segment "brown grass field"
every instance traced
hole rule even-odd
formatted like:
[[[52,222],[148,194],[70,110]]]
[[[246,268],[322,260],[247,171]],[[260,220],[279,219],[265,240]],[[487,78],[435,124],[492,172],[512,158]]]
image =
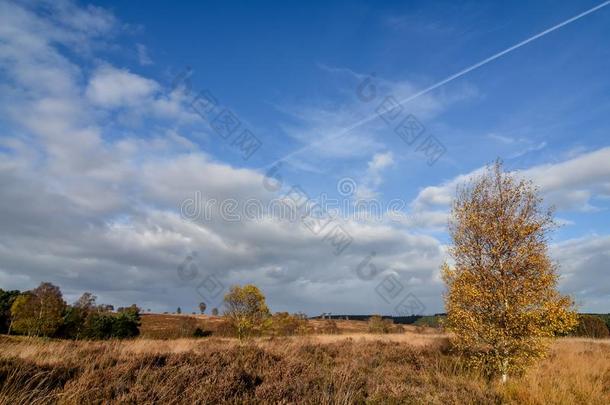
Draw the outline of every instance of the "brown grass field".
[[[244,342],[222,337],[167,339],[175,334],[184,315],[147,315],[143,317],[142,337],[133,340],[96,342],[55,340],[0,336],[0,404],[164,403],[299,403],[322,404],[338,403],[489,404],[610,404],[610,340],[597,340],[565,338],[555,340],[549,356],[522,376],[513,378],[504,386],[465,369],[459,359],[447,352],[447,336],[430,329],[408,327],[401,333],[378,335],[366,333],[366,323],[357,321],[337,321],[342,334],[328,335],[317,334],[280,338],[257,338]],[[220,318],[196,316],[201,326],[212,331],[222,323]],[[324,321],[310,321],[316,330]]]

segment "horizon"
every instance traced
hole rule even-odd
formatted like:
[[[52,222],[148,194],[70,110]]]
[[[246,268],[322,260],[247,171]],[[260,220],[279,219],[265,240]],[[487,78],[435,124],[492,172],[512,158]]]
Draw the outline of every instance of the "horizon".
[[[116,1],[23,3],[0,0],[0,289],[31,290],[44,280],[59,286],[70,304],[86,291],[97,295],[99,303],[126,306],[133,304],[162,314],[206,302],[209,313],[232,285],[255,284],[263,291],[273,312],[380,314],[393,317],[444,313],[440,267],[448,258],[448,213],[457,187],[498,159],[516,176],[532,180],[548,205],[556,206],[557,228],[550,243],[550,255],[559,266],[559,290],[574,297],[580,313],[610,313],[610,147],[609,134],[610,2],[523,2],[507,4],[465,2],[373,2],[245,3],[125,3]]]

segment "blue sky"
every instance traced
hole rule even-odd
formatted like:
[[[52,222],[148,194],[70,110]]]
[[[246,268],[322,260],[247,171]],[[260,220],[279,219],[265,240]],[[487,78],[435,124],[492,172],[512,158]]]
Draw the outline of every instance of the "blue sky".
[[[573,295],[583,311],[609,311],[610,208],[610,100],[610,7],[604,6],[424,94],[412,96],[516,44],[603,3],[599,2],[178,2],[0,2],[0,177],[2,202],[0,240],[0,285],[5,288],[29,289],[45,279],[60,284],[69,300],[90,289],[103,301],[121,304],[136,303],[159,311],[193,307],[202,300],[218,301],[200,286],[210,276],[221,290],[232,283],[254,282],[264,289],[273,310],[318,312],[399,314],[403,298],[412,293],[425,313],[443,311],[438,267],[446,258],[448,205],[457,185],[498,157],[511,169],[537,183],[547,202],[555,205],[562,228],[554,234],[551,254],[560,266],[562,290]],[[228,222],[215,212],[211,221],[193,221],[181,214],[181,207],[199,191],[204,199],[234,200],[241,208],[251,197],[265,203],[297,186],[312,197],[342,198],[351,209],[355,201],[376,199],[384,207],[397,198],[404,202],[399,215],[371,221],[354,220],[344,208],[335,215],[353,243],[336,256],[328,240],[299,223],[280,221],[267,211],[261,219]],[[217,99],[213,117],[228,108],[241,123],[226,141],[189,105],[201,90]],[[393,129],[409,114],[425,128],[410,146]],[[376,112],[388,97],[404,101],[399,117],[387,124]],[[234,142],[246,128],[261,145],[247,160]],[[444,152],[432,165],[419,146],[425,140],[436,139]],[[186,281],[175,269],[196,251],[197,276]],[[360,266],[371,251],[378,275],[368,280],[357,276]],[[281,188],[272,192],[264,186],[264,175],[281,177]],[[337,188],[347,178],[356,190],[346,197]],[[171,85],[189,67],[188,80]],[[386,296],[394,279],[397,296]],[[363,88],[375,90],[374,97],[363,96]],[[279,171],[268,171],[281,160]]]

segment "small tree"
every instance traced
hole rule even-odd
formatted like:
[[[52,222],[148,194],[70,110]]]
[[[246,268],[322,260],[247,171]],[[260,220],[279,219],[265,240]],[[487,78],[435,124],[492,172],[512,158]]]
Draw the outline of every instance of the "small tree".
[[[176,311],[177,314],[181,314],[181,312],[182,312],[180,307],[178,307]]]
[[[261,291],[255,286],[250,284],[243,287],[237,286],[233,286],[224,298],[224,303],[226,307],[225,316],[234,330],[237,336],[240,340],[253,334],[262,332],[268,325],[268,320],[270,316],[270,312],[265,302],[265,298]]]
[[[219,312],[217,308],[213,308],[212,311],[212,315],[214,316],[218,316]]]
[[[96,312],[104,310],[104,306],[96,306],[96,296],[86,291],[72,306],[67,306],[64,312],[62,325],[58,331],[57,335],[62,338],[79,339],[87,335],[86,328],[89,318]]]
[[[370,333],[391,333],[394,328],[393,319],[385,319],[378,315],[374,315],[369,318],[368,323],[368,329]]]
[[[443,277],[447,285],[445,300],[447,312],[447,328],[454,333],[453,345],[468,358],[471,363],[493,374],[502,374],[502,381],[506,381],[508,374],[521,371],[534,360],[543,357],[547,350],[548,342],[546,338],[569,331],[576,324],[576,316],[572,309],[572,300],[559,294],[556,289],[558,274],[548,255],[547,246],[548,235],[553,226],[552,211],[541,208],[542,201],[532,184],[503,172],[502,163],[498,162],[487,172],[461,188],[453,205],[450,232],[453,242],[450,252],[455,262],[453,267],[443,265]]]
[[[29,291],[21,294],[14,300],[10,310],[11,316],[11,320],[8,332],[10,334],[12,330],[18,334],[23,334],[32,335],[36,329],[36,317],[37,309],[34,296]]]
[[[82,295],[74,304],[73,306],[87,311],[93,310],[96,306],[96,302],[97,298],[96,296],[89,292],[86,292],[82,294]]]
[[[52,336],[59,328],[62,324],[64,311],[66,306],[59,288],[50,283],[41,283],[39,287],[29,292],[18,297],[14,302],[11,308],[11,313],[13,318],[12,327],[16,332],[33,336]]]
[[[201,314],[204,314],[207,307],[205,303],[206,302],[200,302],[199,305],[199,307]]]

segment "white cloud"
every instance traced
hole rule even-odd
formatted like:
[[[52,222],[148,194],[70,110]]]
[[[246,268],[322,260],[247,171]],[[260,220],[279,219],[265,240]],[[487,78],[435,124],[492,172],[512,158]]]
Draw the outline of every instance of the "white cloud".
[[[200,270],[216,272],[225,286],[235,283],[256,282],[267,294],[273,310],[307,310],[311,313],[332,311],[393,313],[396,302],[389,305],[375,294],[375,287],[390,273],[398,276],[406,291],[414,292],[427,306],[427,312],[441,311],[441,285],[437,271],[445,255],[443,245],[434,237],[409,232],[394,225],[357,223],[348,219],[341,223],[353,238],[352,246],[337,258],[328,242],[299,223],[281,221],[271,214],[254,221],[225,222],[216,215],[208,221],[192,222],[179,218],[180,203],[198,190],[207,198],[233,198],[241,204],[250,197],[267,201],[275,196],[262,186],[263,176],[257,171],[237,168],[213,159],[180,136],[179,124],[161,125],[160,135],[127,131],[118,136],[105,136],[113,129],[109,117],[118,107],[135,116],[176,117],[187,119],[179,94],[160,95],[157,82],[127,70],[103,64],[90,76],[61,53],[57,44],[76,44],[83,49],[94,49],[118,24],[112,15],[101,9],[61,2],[46,19],[26,6],[0,2],[0,68],[4,73],[0,103],[3,126],[0,174],[0,281],[8,288],[31,288],[45,279],[59,284],[71,300],[85,290],[94,290],[102,300],[123,306],[133,302],[160,310],[194,305],[201,300],[195,288],[201,279],[181,284],[176,269],[190,251],[198,251]],[[356,150],[364,150],[363,156],[373,156],[367,168],[373,185],[381,182],[380,173],[392,165],[394,158],[366,133],[357,131],[344,141],[319,146],[329,156],[348,156]],[[335,131],[352,120],[347,114],[335,117],[333,108],[304,115],[314,129]],[[441,192],[442,187],[424,189],[414,205],[445,204],[451,194]],[[361,280],[356,273],[369,253],[376,252],[372,263],[383,273],[372,280]],[[438,100],[422,98],[422,114],[438,112]],[[428,212],[427,222],[441,223],[441,209]],[[597,175],[598,180],[586,183],[592,191],[604,175]],[[295,131],[294,136],[305,141],[306,131]],[[576,253],[586,254],[586,248],[575,248]]]
[[[387,152],[383,153],[379,153],[375,154],[371,160],[368,165],[370,172],[378,172],[381,170],[394,164],[394,160],[392,152]]]
[[[562,162],[539,165],[528,169],[517,171],[518,175],[531,180],[538,186],[544,195],[546,202],[555,205],[560,211],[586,211],[592,208],[591,200],[596,197],[606,198],[610,196],[610,146],[590,152],[584,153]],[[482,173],[485,168],[479,168],[467,174],[458,176],[438,186],[429,186],[422,189],[412,203],[414,210],[419,211],[436,208],[449,205],[455,195],[456,187],[472,177]]]
[[[263,176],[257,171],[237,168],[214,160],[180,137],[172,124],[160,131],[165,137],[128,131],[121,137],[105,136],[115,123],[108,118],[118,106],[128,114],[183,115],[179,94],[160,96],[157,82],[106,63],[97,68],[87,82],[85,72],[60,53],[52,38],[94,49],[91,37],[83,37],[89,23],[93,32],[110,29],[113,19],[95,9],[80,8],[73,11],[74,19],[54,23],[40,18],[34,11],[10,4],[11,26],[0,26],[0,68],[7,72],[12,91],[0,96],[7,125],[1,142],[9,151],[2,150],[0,172],[0,280],[9,280],[2,287],[26,289],[46,279],[59,284],[70,300],[86,290],[94,290],[102,300],[122,305],[134,302],[160,310],[200,302],[195,283],[181,284],[176,269],[190,251],[199,252],[201,270],[216,272],[224,284],[255,282],[266,291],[273,309],[320,311],[336,310],[391,313],[395,310],[375,294],[375,287],[389,271],[395,273],[408,289],[412,280],[423,280],[415,292],[431,310],[440,310],[438,298],[440,287],[435,274],[442,259],[440,244],[434,238],[410,234],[386,224],[366,225],[347,220],[343,225],[354,239],[353,248],[336,258],[329,243],[299,223],[280,221],[272,213],[256,221],[225,222],[217,214],[208,221],[193,223],[179,217],[180,203],[198,190],[207,198],[233,198],[241,204],[250,197],[267,201],[275,196],[263,188]],[[366,253],[376,251],[375,264],[384,273],[375,280],[360,280],[355,272]],[[380,154],[373,159],[370,169],[377,172],[392,163],[391,154]],[[56,15],[67,19],[63,8]],[[37,31],[42,23],[47,31]]]
[[[550,201],[560,209],[567,210],[585,210],[591,207],[591,198],[596,196],[609,197],[610,193],[608,187],[610,183],[610,147],[606,147],[594,151],[582,154],[560,163],[540,165],[521,172],[525,177],[530,178],[547,194]]]
[[[451,203],[455,195],[458,185],[465,183],[474,176],[483,173],[484,168],[480,168],[466,175],[460,175],[451,180],[445,182],[438,186],[427,186],[421,190],[411,204],[414,215],[430,210],[447,209]]]
[[[381,153],[375,153],[367,165],[367,171],[357,186],[355,198],[365,200],[374,198],[378,195],[376,189],[383,183],[382,172],[395,164],[393,154],[391,151]]]
[[[574,296],[583,311],[606,311],[610,300],[610,273],[607,268],[610,261],[610,236],[591,235],[583,238],[569,240],[553,245],[551,251],[553,257],[560,265],[560,272],[562,276],[560,283],[561,288]]]
[[[94,73],[86,89],[86,97],[95,105],[108,108],[112,108],[128,106],[135,106],[142,103],[152,96],[159,88],[155,81],[147,79],[123,69],[119,69],[109,66],[100,66]]]

